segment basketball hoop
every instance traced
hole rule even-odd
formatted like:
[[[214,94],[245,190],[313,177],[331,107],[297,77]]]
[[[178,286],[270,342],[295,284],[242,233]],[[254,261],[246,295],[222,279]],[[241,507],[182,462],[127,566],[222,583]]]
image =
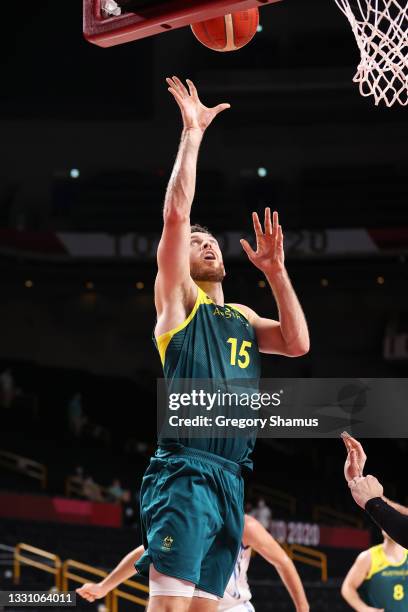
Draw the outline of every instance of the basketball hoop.
[[[360,61],[353,82],[358,83],[361,96],[374,96],[375,104],[385,103],[389,107],[396,103],[406,106],[408,102],[408,4],[406,0],[334,0],[350,23],[360,51]]]

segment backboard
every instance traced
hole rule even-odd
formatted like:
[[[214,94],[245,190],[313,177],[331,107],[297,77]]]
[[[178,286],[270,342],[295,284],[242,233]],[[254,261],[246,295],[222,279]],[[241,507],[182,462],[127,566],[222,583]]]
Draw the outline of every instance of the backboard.
[[[197,0],[193,2],[186,0],[161,1],[155,0],[114,0],[112,6],[116,5],[121,14],[104,15],[101,4],[107,0],[83,0],[83,30],[85,38],[90,42],[102,47],[108,47],[134,41],[170,30],[187,26],[193,23],[224,15],[233,12],[255,7],[259,8],[273,3],[280,0]],[[131,6],[133,12],[128,12]]]

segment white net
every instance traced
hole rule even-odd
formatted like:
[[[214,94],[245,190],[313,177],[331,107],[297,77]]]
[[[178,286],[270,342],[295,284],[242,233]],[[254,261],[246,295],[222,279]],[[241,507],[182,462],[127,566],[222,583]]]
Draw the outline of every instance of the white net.
[[[388,107],[398,103],[404,106],[408,104],[408,0],[335,0],[339,7],[346,16],[350,23],[360,51],[360,62],[353,80],[359,84],[360,93],[364,96],[374,96],[375,104],[385,103]]]

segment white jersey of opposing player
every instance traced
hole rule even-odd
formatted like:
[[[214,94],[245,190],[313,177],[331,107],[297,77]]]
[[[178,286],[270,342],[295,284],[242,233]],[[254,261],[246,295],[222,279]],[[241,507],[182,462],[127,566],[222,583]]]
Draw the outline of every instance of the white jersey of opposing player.
[[[234,569],[229,581],[223,597],[219,602],[218,610],[221,612],[239,606],[242,610],[246,609],[253,610],[253,606],[249,603],[252,596],[248,585],[247,572],[251,556],[251,547],[245,547],[241,544],[240,550],[237,559]]]

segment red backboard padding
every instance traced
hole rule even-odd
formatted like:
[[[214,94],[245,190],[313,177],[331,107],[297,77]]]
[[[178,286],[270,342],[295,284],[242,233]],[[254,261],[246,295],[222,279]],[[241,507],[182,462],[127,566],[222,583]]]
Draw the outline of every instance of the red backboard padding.
[[[83,0],[83,29],[85,38],[90,42],[103,47],[108,47],[132,41],[164,32],[168,30],[187,26],[193,23],[224,15],[233,12],[250,8],[266,6],[280,0],[197,0],[193,2],[189,0],[175,0],[166,2],[141,10],[137,13],[128,13],[117,17],[103,18],[100,10],[101,0]]]

